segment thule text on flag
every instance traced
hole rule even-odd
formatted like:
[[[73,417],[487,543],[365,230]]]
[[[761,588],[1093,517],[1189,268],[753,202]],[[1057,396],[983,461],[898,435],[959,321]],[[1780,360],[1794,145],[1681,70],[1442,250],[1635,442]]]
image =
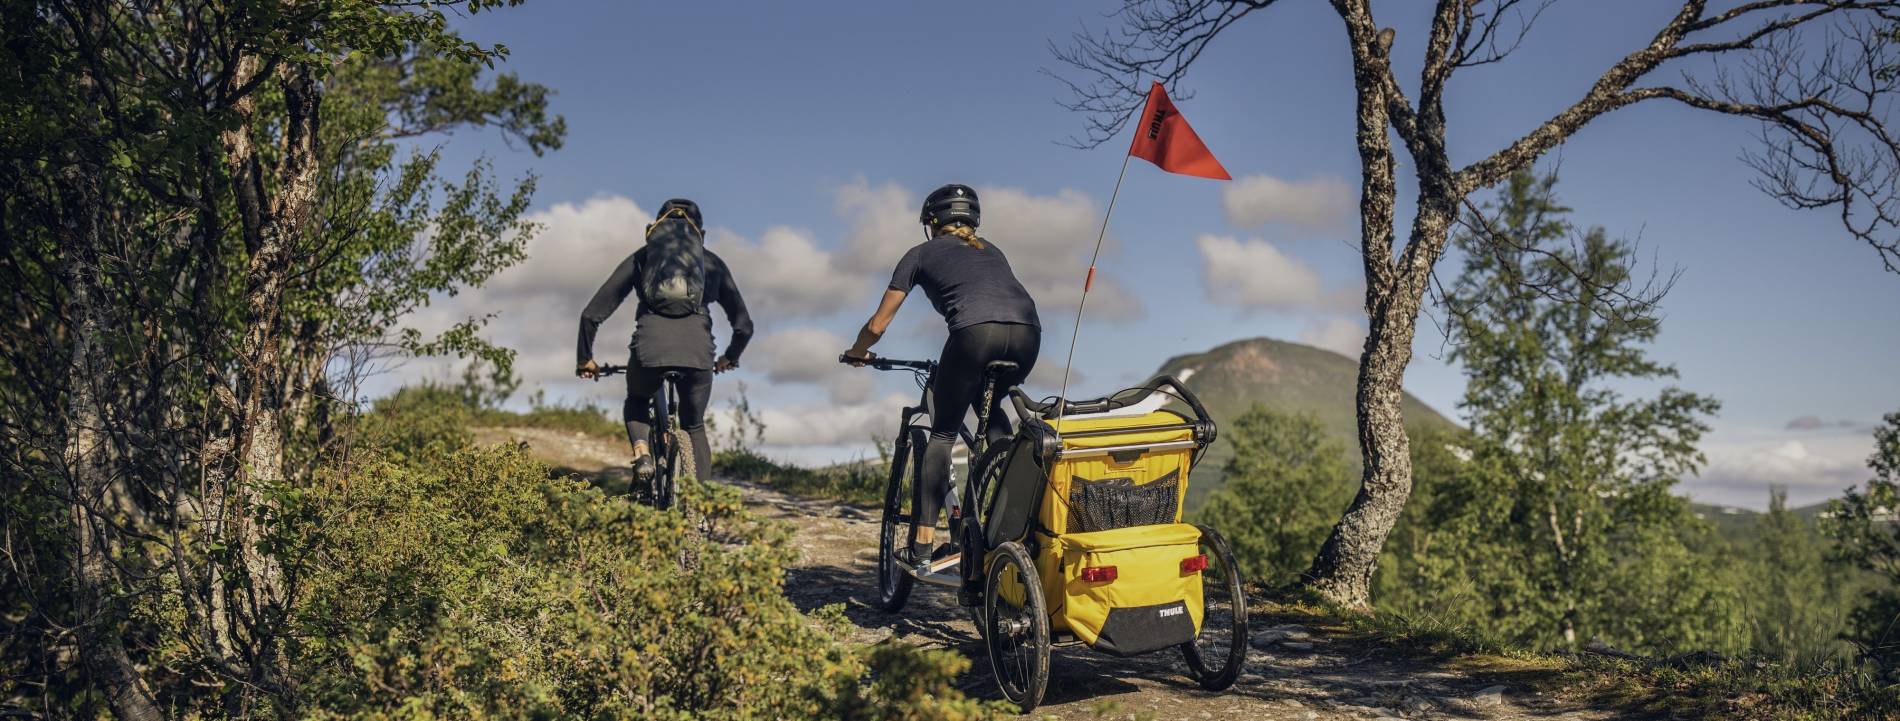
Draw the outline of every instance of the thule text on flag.
[[[1128,155],[1147,160],[1168,172],[1220,180],[1231,180],[1231,177],[1174,106],[1163,85],[1158,81],[1153,83],[1141,116],[1137,120],[1136,132]]]

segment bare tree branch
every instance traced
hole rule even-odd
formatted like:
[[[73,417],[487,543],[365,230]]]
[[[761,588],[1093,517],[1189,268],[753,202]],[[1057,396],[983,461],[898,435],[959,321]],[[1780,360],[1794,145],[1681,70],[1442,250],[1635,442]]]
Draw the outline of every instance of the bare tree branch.
[[[1120,29],[1095,35],[1084,31],[1073,34],[1068,48],[1049,43],[1055,59],[1081,73],[1086,79],[1074,82],[1046,69],[1041,72],[1065,84],[1072,98],[1058,103],[1087,117],[1084,134],[1070,138],[1066,144],[1083,149],[1097,147],[1117,135],[1134,112],[1139,111],[1151,80],[1161,81],[1175,98],[1192,97],[1178,92],[1178,82],[1211,41],[1240,19],[1253,12],[1275,4],[1279,0],[1124,0],[1122,8],[1113,15],[1123,20]]]
[[[1900,272],[1900,167],[1900,139],[1886,126],[1897,81],[1887,70],[1895,62],[1892,36],[1881,26],[1859,21],[1831,30],[1823,54],[1810,62],[1790,34],[1773,35],[1753,48],[1747,60],[1748,81],[1738,88],[1725,74],[1712,88],[1695,82],[1687,89],[1668,86],[1633,88],[1623,95],[1635,102],[1659,98],[1698,109],[1759,120],[1758,142],[1742,159],[1759,174],[1752,184],[1787,207],[1798,209],[1837,207],[1843,228],[1876,251],[1886,271]]]
[[[1520,46],[1544,11],[1555,4],[1556,0],[1541,0],[1535,9],[1527,11],[1521,6],[1524,0],[1499,0],[1487,9],[1470,2],[1457,41],[1458,53],[1451,58],[1451,65],[1456,68],[1474,67],[1502,62]],[[1507,21],[1512,21],[1516,27],[1507,28]]]
[[[1648,45],[1627,55],[1599,77],[1584,97],[1503,149],[1458,171],[1454,183],[1456,188],[1464,193],[1496,183],[1569,137],[1592,119],[1635,101],[1620,97],[1624,90],[1669,58],[1672,50],[1699,16],[1704,3],[1699,0],[1687,0],[1674,18],[1660,30]]]
[[[1559,303],[1578,303],[1583,293],[1611,300],[1607,303],[1590,309],[1605,321],[1632,322],[1654,319],[1663,299],[1681,277],[1682,268],[1675,268],[1665,279],[1652,268],[1648,279],[1638,286],[1633,268],[1626,268],[1629,272],[1606,282],[1571,263],[1569,258],[1581,256],[1582,236],[1573,228],[1570,233],[1571,257],[1528,241],[1494,225],[1490,214],[1466,198],[1463,204],[1466,211],[1457,222],[1472,240],[1472,250],[1488,252],[1501,261],[1512,254],[1535,256],[1551,266],[1540,276],[1517,274],[1512,277],[1512,285],[1535,296]],[[1465,314],[1448,295],[1441,295],[1449,312],[1456,316]],[[1516,263],[1500,263],[1500,267],[1515,269],[1521,266]],[[1566,281],[1575,281],[1576,288],[1566,288]]]

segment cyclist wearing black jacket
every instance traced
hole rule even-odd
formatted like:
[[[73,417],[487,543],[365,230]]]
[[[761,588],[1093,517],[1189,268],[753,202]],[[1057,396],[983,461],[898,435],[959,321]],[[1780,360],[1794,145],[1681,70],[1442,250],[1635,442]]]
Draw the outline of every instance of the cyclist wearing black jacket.
[[[1012,361],[1020,366],[1012,376],[999,378],[1000,389],[1019,385],[1033,368],[1038,356],[1041,330],[1034,301],[1014,275],[1001,248],[974,232],[980,221],[980,209],[974,189],[952,183],[928,195],[919,220],[926,226],[926,240],[908,251],[899,262],[879,306],[845,356],[868,361],[875,356],[868,349],[880,339],[911,289],[922,286],[934,309],[945,318],[950,331],[933,380],[934,405],[931,432],[913,498],[914,515],[909,548],[900,550],[914,566],[958,552],[953,542],[931,551],[937,517],[948,487],[952,449],[966,413],[980,404],[984,369],[992,361]],[[1004,395],[999,392],[992,401],[988,439],[994,442],[1011,434],[1009,423],[1000,410]]]
[[[632,339],[627,373],[628,395],[623,406],[623,417],[635,459],[634,472],[643,480],[652,478],[655,468],[647,443],[652,416],[651,399],[660,387],[664,371],[681,372],[679,407],[681,426],[690,435],[696,468],[701,475],[711,472],[710,448],[705,435],[704,420],[710,397],[713,374],[737,368],[739,357],[753,334],[753,322],[727,265],[710,250],[704,250],[704,303],[698,312],[677,318],[651,311],[639,286],[648,250],[645,245],[620,263],[581,313],[577,350],[577,376],[595,378],[599,370],[593,357],[594,338],[599,325],[612,315],[631,292],[638,298],[635,333]],[[731,326],[732,336],[723,355],[715,359],[710,304],[719,304]],[[683,210],[695,227],[703,227],[697,205],[686,199],[667,200],[656,216],[656,220],[677,209]]]

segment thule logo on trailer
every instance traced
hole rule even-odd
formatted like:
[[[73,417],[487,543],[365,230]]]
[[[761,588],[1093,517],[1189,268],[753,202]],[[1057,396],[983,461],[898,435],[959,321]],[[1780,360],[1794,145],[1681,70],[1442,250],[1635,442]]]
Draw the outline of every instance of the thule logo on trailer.
[[[1163,618],[1175,616],[1185,613],[1185,607],[1178,607],[1165,608],[1158,611],[1158,615]]]

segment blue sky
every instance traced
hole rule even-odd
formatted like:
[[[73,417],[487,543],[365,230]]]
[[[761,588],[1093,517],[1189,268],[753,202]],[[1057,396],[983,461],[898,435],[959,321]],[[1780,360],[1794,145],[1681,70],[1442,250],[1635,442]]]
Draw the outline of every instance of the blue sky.
[[[1044,371],[1058,370],[1088,249],[1127,141],[1083,152],[1056,143],[1082,129],[1082,119],[1057,106],[1063,87],[1038,71],[1056,65],[1045,45],[1082,27],[1103,28],[1111,3],[654,3],[547,0],[462,21],[466,35],[512,49],[504,68],[551,87],[570,130],[564,149],[536,159],[491,133],[464,133],[445,142],[451,166],[487,154],[504,175],[539,174],[535,209],[547,228],[529,247],[531,261],[491,288],[441,301],[417,318],[421,326],[493,311],[495,337],[520,347],[526,381],[554,398],[618,403],[619,388],[565,379],[577,311],[609,268],[639,244],[642,215],[669,196],[693,197],[706,209],[712,247],[736,266],[761,335],[739,375],[722,377],[720,399],[742,380],[766,414],[774,451],[805,460],[861,453],[906,385],[825,365],[873,306],[893,255],[915,241],[914,204],[928,188],[956,180],[985,190],[986,228],[1037,292],[1046,326]],[[1560,195],[1580,221],[1633,237],[1663,270],[1682,269],[1654,355],[1679,366],[1682,386],[1724,401],[1706,446],[1711,466],[1683,488],[1698,499],[1760,506],[1769,482],[1789,483],[1796,502],[1822,499],[1863,478],[1870,424],[1900,407],[1900,278],[1882,271],[1873,252],[1847,237],[1830,214],[1788,211],[1753,189],[1738,157],[1751,141],[1754,124],[1658,105],[1621,111],[1590,124],[1545,162],[1561,167]],[[1113,284],[1080,336],[1077,369],[1089,394],[1137,380],[1171,356],[1258,334],[1345,348],[1364,321],[1355,307],[1360,280],[1352,207],[1357,185],[1350,74],[1339,22],[1324,2],[1292,0],[1243,20],[1211,47],[1185,82],[1181,110],[1239,182],[1228,184],[1167,174],[1137,161],[1122,190],[1102,271]],[[1501,146],[1576,99],[1613,59],[1644,43],[1670,8],[1650,0],[1556,3],[1511,60],[1454,77],[1448,96],[1453,160],[1467,163]],[[1447,414],[1455,414],[1463,378],[1444,359],[1434,322],[1424,318],[1407,388]],[[1428,3],[1380,3],[1380,22],[1396,27],[1400,77],[1415,77]],[[918,298],[879,350],[890,355],[932,356],[943,336],[938,323]],[[595,351],[606,359],[623,352],[613,325]],[[425,362],[408,373],[441,373]]]

